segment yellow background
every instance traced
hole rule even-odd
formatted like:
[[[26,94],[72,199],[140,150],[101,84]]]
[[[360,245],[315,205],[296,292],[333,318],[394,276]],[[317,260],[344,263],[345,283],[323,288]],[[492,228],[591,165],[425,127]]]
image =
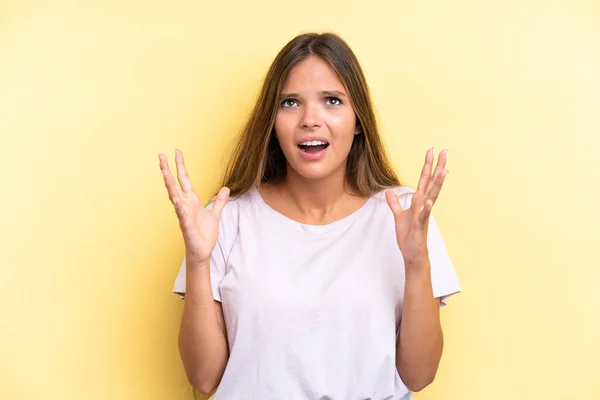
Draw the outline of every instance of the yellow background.
[[[278,50],[299,32],[332,30],[344,36],[359,56],[371,87],[387,144],[403,180],[414,187],[427,147],[450,148],[448,178],[435,212],[464,289],[442,312],[447,344],[436,383],[417,395],[418,400],[600,399],[600,281],[598,187],[600,132],[600,4],[596,1],[327,1],[307,0],[300,2],[262,1],[217,2],[199,1],[0,1],[0,227],[0,399],[194,399],[178,357],[176,341],[182,302],[170,292],[183,252],[180,232],[159,173],[157,153],[164,152],[172,159],[175,146],[183,149],[196,188],[206,201],[219,179],[227,151],[255,99],[262,76]]]

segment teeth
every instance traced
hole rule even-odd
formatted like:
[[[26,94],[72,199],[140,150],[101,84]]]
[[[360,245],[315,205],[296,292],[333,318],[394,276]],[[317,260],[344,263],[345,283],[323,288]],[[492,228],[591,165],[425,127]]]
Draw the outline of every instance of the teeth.
[[[325,145],[328,143],[321,141],[306,141],[304,142],[303,142],[299,145],[306,146],[314,146],[321,145]]]

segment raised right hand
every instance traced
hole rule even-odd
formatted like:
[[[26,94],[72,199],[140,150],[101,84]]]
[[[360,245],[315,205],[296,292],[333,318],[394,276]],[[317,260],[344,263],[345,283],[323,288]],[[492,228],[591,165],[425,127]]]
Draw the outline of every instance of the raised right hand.
[[[166,188],[177,215],[184,240],[186,249],[186,259],[199,263],[205,263],[210,260],[210,256],[216,244],[221,213],[229,197],[230,190],[225,187],[221,188],[215,200],[214,206],[211,210],[204,207],[198,197],[193,188],[184,163],[183,155],[180,150],[176,150],[175,159],[179,186],[170,171],[167,159],[163,154],[159,154],[160,166]]]

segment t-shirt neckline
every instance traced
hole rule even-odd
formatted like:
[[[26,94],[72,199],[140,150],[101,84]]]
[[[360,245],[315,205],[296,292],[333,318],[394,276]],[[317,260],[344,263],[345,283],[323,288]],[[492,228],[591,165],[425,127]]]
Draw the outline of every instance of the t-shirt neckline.
[[[375,200],[373,196],[370,196],[364,204],[354,212],[343,218],[324,225],[313,225],[301,223],[290,218],[270,207],[264,200],[256,187],[251,188],[251,194],[258,202],[261,208],[278,221],[299,231],[311,233],[328,233],[346,227],[365,215],[371,208]]]

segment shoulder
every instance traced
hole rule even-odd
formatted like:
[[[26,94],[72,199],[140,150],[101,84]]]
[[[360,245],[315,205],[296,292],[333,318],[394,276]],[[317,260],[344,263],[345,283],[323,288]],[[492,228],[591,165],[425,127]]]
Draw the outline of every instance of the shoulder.
[[[254,190],[249,191],[235,196],[230,196],[221,214],[221,222],[220,226],[230,230],[237,229],[241,218],[247,217],[256,213],[260,208],[259,200]],[[213,208],[216,197],[212,197],[206,207],[210,209]]]
[[[221,216],[221,220],[230,221],[237,219],[239,215],[241,209],[243,209],[245,204],[246,204],[250,201],[248,193],[236,196],[230,196],[226,204],[223,209]],[[210,200],[206,206],[206,208],[211,209],[214,207],[216,196],[213,196]]]
[[[219,241],[222,246],[229,247],[233,243],[234,243],[239,233],[240,219],[242,213],[247,212],[252,197],[250,193],[245,193],[237,196],[230,196],[222,211],[219,226]],[[205,207],[212,210],[216,199],[216,196],[213,196]]]

